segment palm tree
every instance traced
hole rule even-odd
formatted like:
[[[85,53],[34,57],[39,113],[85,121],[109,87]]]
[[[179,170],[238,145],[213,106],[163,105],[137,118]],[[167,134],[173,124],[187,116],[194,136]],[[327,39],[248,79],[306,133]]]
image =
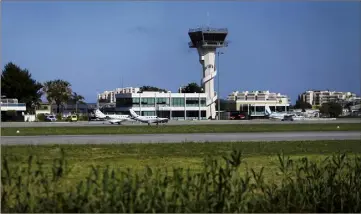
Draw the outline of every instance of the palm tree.
[[[78,103],[83,104],[84,104],[84,98],[83,96],[78,94],[75,92],[74,91],[71,97],[72,102],[74,102],[76,106],[76,113],[78,113]]]
[[[56,80],[48,81],[44,83],[44,85],[43,90],[46,95],[47,99],[49,103],[55,103],[57,106],[57,113],[59,113],[60,109],[60,105],[61,105],[67,102],[71,96],[72,92],[71,88],[71,84],[69,82],[62,80],[58,79]]]
[[[37,98],[34,98],[31,103],[31,113],[35,113],[36,112],[36,108],[37,110],[40,106],[42,102],[41,97],[43,93],[44,92],[40,91],[37,94]]]

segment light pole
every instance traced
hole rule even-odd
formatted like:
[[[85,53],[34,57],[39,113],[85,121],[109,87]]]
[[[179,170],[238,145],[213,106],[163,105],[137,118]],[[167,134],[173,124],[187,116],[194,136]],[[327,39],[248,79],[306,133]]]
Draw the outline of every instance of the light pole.
[[[225,54],[222,52],[218,51],[217,54],[218,57],[217,62],[217,71],[218,75],[217,86],[218,90],[217,88],[218,94],[217,92],[218,97],[217,95],[218,99],[218,120],[220,120],[220,78],[219,74],[220,74],[219,70],[220,66],[220,55]]]

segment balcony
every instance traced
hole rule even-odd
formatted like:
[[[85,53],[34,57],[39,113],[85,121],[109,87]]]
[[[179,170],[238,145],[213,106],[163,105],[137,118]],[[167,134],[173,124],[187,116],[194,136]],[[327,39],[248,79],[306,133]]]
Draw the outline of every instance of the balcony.
[[[26,111],[26,104],[24,103],[1,103],[1,111]]]
[[[237,96],[237,100],[246,100],[246,97],[244,96]]]
[[[1,106],[5,106],[14,107],[22,106],[22,107],[27,105],[24,103],[1,103]]]
[[[229,42],[227,41],[200,41],[196,43],[190,42],[188,42],[188,46],[191,47],[191,48],[200,46],[201,47],[219,47],[226,46],[224,47],[228,46]]]

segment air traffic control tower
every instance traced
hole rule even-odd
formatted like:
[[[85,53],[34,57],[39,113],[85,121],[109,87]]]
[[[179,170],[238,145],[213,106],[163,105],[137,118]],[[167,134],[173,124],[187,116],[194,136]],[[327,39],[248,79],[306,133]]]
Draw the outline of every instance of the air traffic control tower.
[[[217,99],[217,95],[214,89],[214,78],[217,73],[215,64],[216,54],[216,48],[228,47],[228,42],[225,40],[228,33],[228,29],[224,28],[217,29],[213,28],[198,28],[196,29],[190,29],[188,33],[191,40],[192,41],[188,43],[190,48],[197,48],[199,56],[199,60],[203,68],[203,73],[202,86],[204,91],[207,95],[206,106],[208,107],[206,113],[207,118],[215,119],[216,115],[215,103]]]

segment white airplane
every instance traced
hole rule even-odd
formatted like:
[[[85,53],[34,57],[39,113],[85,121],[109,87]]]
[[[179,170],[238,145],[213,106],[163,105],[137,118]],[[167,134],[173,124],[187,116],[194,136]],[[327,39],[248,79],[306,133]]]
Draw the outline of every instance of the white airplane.
[[[292,120],[295,115],[294,114],[284,113],[272,112],[269,106],[267,104],[265,107],[265,112],[268,117],[272,119],[277,119],[282,120],[286,117],[292,117]]]
[[[132,121],[132,118],[128,115],[106,115],[98,109],[96,109],[95,114],[96,117],[100,119],[104,119],[111,123],[112,124],[117,124],[121,125],[122,122],[127,121]]]
[[[145,123],[148,123],[149,126],[152,123],[156,123],[158,125],[160,123],[166,123],[170,120],[167,118],[161,118],[157,116],[141,116],[137,115],[133,109],[131,109],[129,110],[132,117],[132,119]]]

